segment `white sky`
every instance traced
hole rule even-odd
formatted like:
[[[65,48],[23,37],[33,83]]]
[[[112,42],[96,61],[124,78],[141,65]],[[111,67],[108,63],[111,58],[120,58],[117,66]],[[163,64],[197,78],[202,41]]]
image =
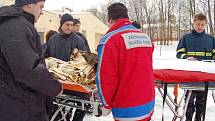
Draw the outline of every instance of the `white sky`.
[[[44,9],[48,10],[59,9],[63,7],[67,7],[71,8],[75,11],[80,11],[88,9],[94,7],[92,8],[96,8],[100,9],[100,5],[105,3],[105,0],[46,0],[45,4],[45,8]]]

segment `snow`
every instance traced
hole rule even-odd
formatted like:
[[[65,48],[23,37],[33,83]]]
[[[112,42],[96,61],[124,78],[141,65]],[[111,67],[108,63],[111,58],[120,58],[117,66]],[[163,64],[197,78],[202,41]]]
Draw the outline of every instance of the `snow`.
[[[176,52],[177,42],[173,42],[173,44],[168,46],[161,45],[157,45],[155,42],[155,47],[153,57],[155,59],[175,59]],[[152,119],[152,121],[161,121],[162,119],[162,111],[163,105],[162,107],[163,101],[163,100],[156,87],[156,100],[154,113]],[[213,100],[211,91],[209,91],[208,96],[207,102],[206,117],[205,121],[215,121],[215,117],[213,116],[215,112],[213,108],[215,107],[214,102]],[[112,119],[112,115],[110,115],[106,117],[97,117],[89,115],[86,115],[84,119],[84,121],[115,121]],[[164,117],[165,121],[172,121],[173,115],[173,114],[166,104],[165,103],[164,112]],[[183,94],[183,90],[181,89],[179,89],[179,96],[178,100],[179,102],[180,98]],[[173,98],[173,88],[168,88],[168,91],[171,95]],[[180,111],[179,109],[179,111],[181,116],[183,110],[183,106],[182,104]],[[179,119],[176,120],[179,121]],[[184,103],[184,100],[183,101]]]
[[[190,61],[186,59],[167,59],[169,60],[165,59],[154,59],[153,62],[153,68],[156,69],[170,69],[177,70],[194,71],[198,71],[200,72],[213,73],[211,74],[215,73],[215,68],[214,70],[215,63],[213,62],[196,61]],[[207,61],[209,61],[208,59]]]

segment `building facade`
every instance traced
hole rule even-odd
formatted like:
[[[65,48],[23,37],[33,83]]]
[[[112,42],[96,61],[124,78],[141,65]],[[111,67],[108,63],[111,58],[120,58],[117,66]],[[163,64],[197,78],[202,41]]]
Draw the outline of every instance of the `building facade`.
[[[90,48],[92,52],[96,52],[96,49],[99,42],[108,29],[108,27],[101,21],[95,16],[92,13],[88,12],[76,12],[66,11],[66,12],[71,14],[74,18],[79,18],[81,22],[81,31],[86,37],[88,41]],[[45,42],[45,37],[46,33],[50,30],[53,30],[58,31],[58,29],[60,25],[60,15],[64,14],[65,12],[64,13],[60,12],[53,12],[45,10],[44,9],[43,14],[40,18],[35,25],[40,35],[42,43]],[[0,6],[14,4],[14,0],[0,0]]]
[[[45,38],[46,33],[50,30],[53,30],[58,31],[58,29],[60,25],[60,18],[58,14],[54,13],[49,11],[43,10],[43,15],[41,15],[39,19],[36,23],[35,26],[40,35],[42,43],[46,41]]]

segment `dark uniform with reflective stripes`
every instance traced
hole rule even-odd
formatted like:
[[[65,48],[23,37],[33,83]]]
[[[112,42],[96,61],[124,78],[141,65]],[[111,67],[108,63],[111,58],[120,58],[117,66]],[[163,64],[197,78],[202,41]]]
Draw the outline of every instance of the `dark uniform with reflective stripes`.
[[[199,33],[194,30],[189,34],[186,34],[179,42],[177,49],[177,58],[184,59],[188,58],[189,57],[193,57],[200,61],[203,60],[210,60],[215,59],[215,38],[212,36],[205,33],[205,31],[201,33]],[[192,91],[192,94],[188,104],[188,106],[186,114],[186,121],[192,121],[193,114],[196,109],[196,112],[195,121],[200,121],[203,114],[204,108],[204,103],[205,99],[204,94],[206,92],[202,91]],[[196,97],[196,101],[194,103],[194,101]]]

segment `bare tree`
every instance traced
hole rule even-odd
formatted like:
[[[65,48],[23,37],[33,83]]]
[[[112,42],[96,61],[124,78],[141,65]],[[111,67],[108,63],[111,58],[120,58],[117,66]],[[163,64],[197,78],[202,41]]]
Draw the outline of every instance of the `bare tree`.
[[[160,43],[162,46],[165,42],[164,43],[165,37],[165,31],[164,27],[165,25],[164,21],[165,21],[164,9],[164,5],[163,0],[158,0],[160,1],[157,1],[158,8],[159,10],[160,24],[159,31],[160,29]]]
[[[133,19],[140,22],[141,20],[141,16],[142,18],[141,14],[141,10],[142,8],[140,6],[139,1],[141,0],[130,0],[129,3],[129,4],[131,7],[129,10],[132,15],[133,12],[132,18],[133,16]]]
[[[204,14],[208,17],[208,21],[209,25],[207,29],[209,30],[210,34],[213,34],[215,30],[214,31],[215,15],[215,0],[107,0],[107,4],[103,7],[102,13],[104,14],[103,20],[107,21],[107,12],[106,7],[112,3],[117,2],[121,2],[128,6],[129,15],[130,19],[134,21],[134,20],[139,22],[142,26],[143,31],[147,32],[150,37],[153,38],[154,33],[157,32],[157,36],[159,35],[160,44],[164,44],[167,45],[174,39],[176,39],[172,36],[176,34],[178,36],[175,38],[179,39],[179,38],[193,29],[192,24],[192,19],[195,14],[200,12]]]
[[[210,0],[207,0],[208,6],[208,18],[209,22],[210,34],[213,35],[213,26],[211,13],[211,9],[210,5],[211,7]]]
[[[192,19],[195,14],[196,9],[195,4],[196,6],[195,0],[190,0],[190,11],[189,9],[190,13],[190,31],[192,28]]]
[[[145,13],[145,16],[148,27],[147,26],[148,30],[148,35],[149,33],[150,38],[154,38],[154,32],[152,32],[151,22],[152,20],[151,19],[152,13],[154,9],[153,5],[154,7],[154,2],[152,1],[151,0],[149,5],[148,1],[149,3],[149,1],[145,0],[140,0],[140,6],[144,6],[142,7],[143,9],[141,11],[141,16],[144,17],[143,13]],[[153,33],[153,37],[152,35]]]
[[[208,18],[208,27],[207,28],[210,34],[213,35],[214,31],[214,29],[213,16],[211,15],[215,15],[215,14],[211,13],[214,12],[211,7],[213,3],[211,2],[214,2],[210,0],[204,1],[206,0],[200,0],[199,3],[198,8],[199,6],[199,11],[206,15]],[[214,21],[215,23],[215,20]]]

